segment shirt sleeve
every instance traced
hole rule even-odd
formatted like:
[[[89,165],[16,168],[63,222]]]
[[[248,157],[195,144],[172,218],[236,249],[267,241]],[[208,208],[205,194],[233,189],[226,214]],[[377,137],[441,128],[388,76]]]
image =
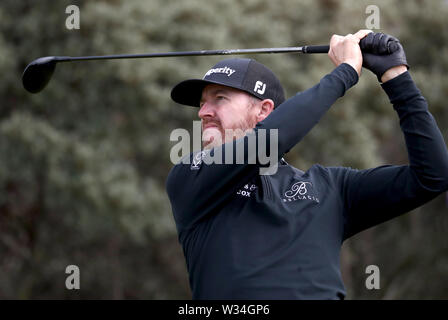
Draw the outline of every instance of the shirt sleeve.
[[[196,165],[192,168],[193,159],[199,155],[192,155],[188,157],[189,163],[182,162],[174,166],[167,177],[166,188],[171,204],[178,231],[191,228],[199,221],[209,214],[217,211],[236,190],[238,186],[259,173],[259,169],[262,164],[257,151],[260,145],[259,132],[266,130],[277,129],[278,135],[277,161],[306,135],[336,100],[344,95],[346,91],[358,81],[358,74],[349,64],[342,64],[324,77],[313,87],[297,94],[280,105],[265,119],[257,124],[252,134],[246,136],[229,143],[233,146],[232,150],[243,150],[244,159],[237,159],[235,151],[230,165],[226,158],[226,145],[202,152],[202,157],[196,159]],[[271,134],[265,133],[266,149],[270,151]],[[223,164],[211,163],[210,158],[217,159],[217,153]],[[250,146],[255,141],[256,149]]]
[[[345,205],[345,216],[344,239],[349,237],[361,231],[398,216],[422,205],[448,189],[448,152],[442,135],[433,117],[429,111],[427,103],[416,86],[408,71],[382,85],[400,119],[400,126],[405,138],[409,161],[409,165],[397,166],[389,165],[366,170],[357,170],[346,168],[337,169],[341,184],[342,197]]]

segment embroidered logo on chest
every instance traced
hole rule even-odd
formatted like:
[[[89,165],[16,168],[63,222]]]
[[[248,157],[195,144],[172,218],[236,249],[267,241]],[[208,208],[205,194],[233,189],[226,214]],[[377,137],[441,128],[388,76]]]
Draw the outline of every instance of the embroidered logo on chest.
[[[238,195],[243,197],[247,197],[250,198],[255,190],[257,189],[257,186],[254,184],[245,184],[243,188],[239,189],[236,193]]]
[[[204,156],[205,158],[206,153],[205,151],[201,151],[194,155],[192,163],[190,167],[191,170],[199,170],[202,163]]]
[[[297,201],[301,200],[312,201],[319,203],[319,200],[314,190],[312,183],[307,181],[300,181],[295,183],[283,194],[282,201],[285,202]]]

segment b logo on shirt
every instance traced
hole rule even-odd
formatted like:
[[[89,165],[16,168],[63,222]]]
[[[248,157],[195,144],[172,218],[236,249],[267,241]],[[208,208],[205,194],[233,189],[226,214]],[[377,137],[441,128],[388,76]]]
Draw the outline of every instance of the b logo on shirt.
[[[311,200],[317,202],[315,203],[319,203],[319,199],[317,197],[314,193],[313,187],[311,182],[304,181],[300,181],[293,184],[288,191],[287,190],[284,194],[283,202],[288,202],[300,200]]]

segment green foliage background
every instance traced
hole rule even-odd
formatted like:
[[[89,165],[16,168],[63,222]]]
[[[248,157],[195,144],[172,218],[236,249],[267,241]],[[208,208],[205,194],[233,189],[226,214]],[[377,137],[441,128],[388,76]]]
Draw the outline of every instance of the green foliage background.
[[[425,96],[445,138],[448,134],[448,113],[445,100],[448,95],[448,40],[448,1],[422,1],[250,0],[176,1],[170,0],[34,1],[1,0],[0,10],[0,299],[187,299],[191,297],[186,269],[164,185],[171,164],[169,156],[173,143],[168,138],[174,128],[192,129],[192,121],[197,119],[197,110],[177,105],[168,98],[172,86],[184,78],[198,77],[223,57],[200,57],[109,61],[60,64],[47,88],[39,94],[29,94],[21,86],[21,74],[28,63],[38,57],[52,55],[72,56],[234,48],[274,47],[328,43],[332,34],[347,34],[365,28],[367,5],[375,4],[380,10],[380,30],[398,37],[405,48],[412,75]],[[448,223],[445,194],[411,213],[357,235],[344,244],[341,265],[349,299],[448,299]],[[387,163],[407,163],[407,156],[397,117],[374,76],[364,69],[360,82],[341,99],[303,141],[287,155],[286,160],[303,170],[315,163],[366,168]],[[253,55],[253,57],[270,67],[281,79],[289,96],[313,85],[334,67],[325,55]],[[79,266],[81,273],[81,290],[65,289],[65,267],[72,264]],[[367,290],[365,269],[372,263],[381,269],[381,290]],[[80,30],[67,30],[65,8],[71,4],[80,6]]]

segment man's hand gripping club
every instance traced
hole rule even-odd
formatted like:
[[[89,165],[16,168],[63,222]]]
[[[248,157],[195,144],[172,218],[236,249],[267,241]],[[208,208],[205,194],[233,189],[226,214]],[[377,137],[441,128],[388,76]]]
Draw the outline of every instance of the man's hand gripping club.
[[[380,82],[385,82],[394,78],[405,71],[409,68],[403,48],[397,39],[389,35],[381,33],[374,33],[370,30],[359,30],[357,33],[344,36],[337,35],[333,35],[330,41],[330,49],[328,54],[333,63],[337,66],[343,63],[350,64],[357,72],[359,76],[361,73],[361,68],[364,67],[374,73]]]

